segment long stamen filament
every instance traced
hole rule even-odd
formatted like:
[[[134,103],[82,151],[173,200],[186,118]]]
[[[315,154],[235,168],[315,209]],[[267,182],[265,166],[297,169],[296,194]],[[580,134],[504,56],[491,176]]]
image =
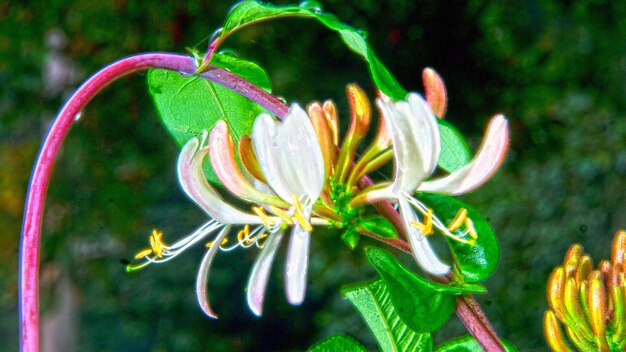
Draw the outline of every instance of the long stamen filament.
[[[312,226],[307,220],[304,215],[303,209],[299,199],[296,194],[293,194],[293,198],[294,204],[295,209],[294,216],[299,224],[307,231],[310,232],[313,230]]]

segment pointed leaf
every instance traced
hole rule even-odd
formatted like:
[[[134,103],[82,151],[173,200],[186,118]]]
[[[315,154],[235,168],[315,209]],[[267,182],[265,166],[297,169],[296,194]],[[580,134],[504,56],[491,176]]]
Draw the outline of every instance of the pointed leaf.
[[[449,196],[433,193],[417,193],[416,197],[429,207],[433,209],[434,214],[445,224],[449,224],[453,220],[460,208],[467,208],[467,215],[472,221],[476,230],[478,237],[475,245],[470,245],[446,238],[455,260],[459,267],[461,274],[466,282],[473,283],[480,282],[488,278],[497,268],[500,256],[500,249],[498,241],[494,232],[491,226],[488,222],[479,212],[465,204]],[[465,230],[463,225],[456,233],[460,234]]]
[[[386,285],[381,279],[372,283],[366,283],[349,286],[341,290],[344,297],[348,298],[359,312],[374,335],[380,348],[384,352],[422,351],[427,352],[432,351],[432,340],[430,334],[419,334],[409,328],[398,315],[392,303],[390,295]]]
[[[334,335],[320,342],[308,349],[308,352],[366,352],[366,349],[359,343],[355,340],[347,336],[339,335]]]
[[[470,335],[465,336],[461,337],[450,340],[446,342],[437,348],[435,352],[482,352],[483,350],[475,339]],[[506,341],[502,341],[506,352],[516,352],[519,350],[510,343]]]
[[[371,247],[366,249],[366,253],[371,264],[381,277],[387,286],[394,306],[398,314],[411,329],[420,333],[425,333],[434,331],[441,327],[453,314],[456,304],[454,295],[446,291],[447,287],[432,283],[421,278],[411,272],[403,266],[399,262],[393,255],[386,251],[378,248]]]
[[[254,1],[242,1],[231,10],[224,24],[220,37],[220,42],[236,31],[246,26],[259,22],[288,16],[306,18],[313,18],[329,29],[336,31],[347,46],[365,60],[368,65],[372,78],[379,89],[394,100],[402,100],[408,95],[406,91],[378,58],[365,39],[363,32],[339,21],[337,17],[331,14],[323,13],[321,9],[308,6],[276,6],[268,4],[264,4]]]
[[[210,131],[217,121],[224,119],[228,121],[236,146],[241,135],[250,133],[254,119],[258,115],[264,111],[261,107],[235,92],[219,85],[198,77],[185,77],[176,72],[163,70],[149,70],[147,79],[149,90],[163,123],[178,145],[182,146],[193,137],[200,137],[204,130]],[[223,54],[214,54],[211,64],[227,69],[231,72],[269,91],[270,87],[270,81],[264,70],[254,63]],[[212,169],[207,167],[207,177],[212,183],[220,184]]]

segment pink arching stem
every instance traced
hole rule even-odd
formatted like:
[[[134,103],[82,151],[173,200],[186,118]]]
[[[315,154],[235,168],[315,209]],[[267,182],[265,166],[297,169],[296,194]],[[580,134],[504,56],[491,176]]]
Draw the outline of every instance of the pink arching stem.
[[[46,192],[56,157],[75,117],[98,92],[117,79],[135,72],[152,68],[161,68],[189,74],[193,74],[196,68],[192,59],[184,55],[161,53],[145,53],[122,59],[100,70],[81,85],[67,101],[52,124],[43,142],[31,176],[24,213],[20,254],[19,295],[21,343],[21,351],[32,352],[39,350],[38,281],[39,259],[41,230]],[[229,88],[251,99],[279,117],[284,117],[288,111],[288,107],[275,97],[252,84],[222,69],[211,68],[200,76]]]
[[[122,59],[100,70],[83,83],[66,102],[51,126],[43,142],[30,179],[25,207],[20,251],[19,296],[20,318],[20,342],[21,350],[27,352],[39,352],[38,278],[40,243],[45,198],[55,159],[75,117],[95,95],[109,84],[122,77],[138,71],[154,68],[166,69],[192,75],[197,69],[192,58],[183,55],[164,53],[145,53]],[[235,91],[264,107],[279,118],[283,118],[288,112],[288,107],[277,98],[249,82],[225,70],[209,66],[207,71],[198,75]],[[503,351],[498,339],[486,318],[474,300],[469,295],[463,299],[459,299],[457,313],[470,332],[486,351]],[[391,209],[388,205],[385,212],[392,222],[397,223],[397,215],[389,214]],[[405,246],[395,246],[406,251]],[[379,237],[371,234],[374,238]]]

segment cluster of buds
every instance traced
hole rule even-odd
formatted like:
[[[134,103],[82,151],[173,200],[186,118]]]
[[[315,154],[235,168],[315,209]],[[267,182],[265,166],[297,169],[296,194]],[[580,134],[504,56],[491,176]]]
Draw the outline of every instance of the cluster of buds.
[[[561,266],[554,269],[548,281],[547,292],[550,309],[544,314],[544,333],[551,348],[555,351],[572,351],[561,328],[562,323],[572,344],[581,351],[623,351],[626,347],[626,312],[625,308],[626,298],[626,231],[620,230],[614,236],[611,261],[604,260],[599,263],[597,269],[593,269],[592,259],[584,253],[582,247],[578,244],[573,245],[568,251]]]

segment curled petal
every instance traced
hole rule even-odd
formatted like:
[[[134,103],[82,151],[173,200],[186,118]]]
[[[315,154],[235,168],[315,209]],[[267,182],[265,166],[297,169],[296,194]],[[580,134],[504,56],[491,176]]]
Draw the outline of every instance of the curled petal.
[[[497,169],[501,163],[507,150],[509,138],[508,124],[503,115],[497,115],[491,120],[485,137],[483,143],[474,159],[467,165],[445,177],[431,181],[424,182],[417,191],[438,192],[453,195],[465,193],[481,185],[489,179]]]
[[[196,281],[196,293],[199,304],[204,313],[210,317],[216,319],[218,318],[217,314],[213,311],[208,301],[207,288],[209,273],[213,260],[218,251],[223,240],[227,235],[230,229],[230,225],[223,228],[214,241],[214,245],[209,248],[203,259],[199,268],[198,275]]]
[[[317,199],[321,192],[324,180],[324,162],[319,142],[313,126],[306,112],[297,104],[292,104],[289,113],[283,121],[280,132],[280,140],[281,144],[279,148],[282,158],[282,172],[288,175],[286,179],[290,187],[291,192],[299,195],[304,194],[308,195],[310,199]]]
[[[271,268],[278,248],[283,236],[283,230],[270,235],[258,256],[251,273],[248,284],[247,297],[248,304],[253,313],[258,316],[261,316],[263,302]]]
[[[287,205],[278,198],[262,193],[253,187],[241,172],[237,164],[235,157],[234,143],[229,131],[226,121],[222,120],[215,125],[210,135],[209,144],[209,152],[211,163],[216,174],[220,180],[229,191],[235,195],[241,198],[251,202],[283,206]]]
[[[402,218],[405,229],[408,233],[408,237],[416,262],[428,273],[433,275],[440,276],[447,274],[450,270],[450,267],[442,262],[435,253],[429,243],[427,238],[417,229],[411,226],[411,222],[418,220],[409,203],[404,199],[399,199],[399,211]]]
[[[276,194],[284,200],[290,202],[292,198],[292,192],[281,170],[280,148],[277,127],[277,123],[269,114],[262,114],[256,118],[253,128],[252,138],[254,149],[258,159],[260,167],[269,186],[273,189]]]
[[[252,215],[241,211],[227,203],[223,199],[209,184],[205,177],[203,167],[203,161],[208,152],[207,148],[198,150],[199,142],[197,138],[192,138],[182,149],[178,161],[178,174],[179,182],[185,193],[212,218],[223,224],[256,224],[260,223],[258,217]]]
[[[305,297],[308,265],[309,248],[310,240],[310,232],[305,229],[300,223],[296,223],[293,228],[290,236],[290,240],[286,260],[286,296],[290,304],[295,305],[301,304]],[[311,205],[303,206],[303,217],[309,222],[311,211]]]
[[[422,181],[432,173],[436,165],[440,150],[440,142],[439,131],[436,119],[427,103],[418,94],[410,93],[405,101],[394,103],[386,97],[376,100],[385,120],[392,138],[395,161],[395,170],[393,188],[395,193],[405,192],[412,193]]]

